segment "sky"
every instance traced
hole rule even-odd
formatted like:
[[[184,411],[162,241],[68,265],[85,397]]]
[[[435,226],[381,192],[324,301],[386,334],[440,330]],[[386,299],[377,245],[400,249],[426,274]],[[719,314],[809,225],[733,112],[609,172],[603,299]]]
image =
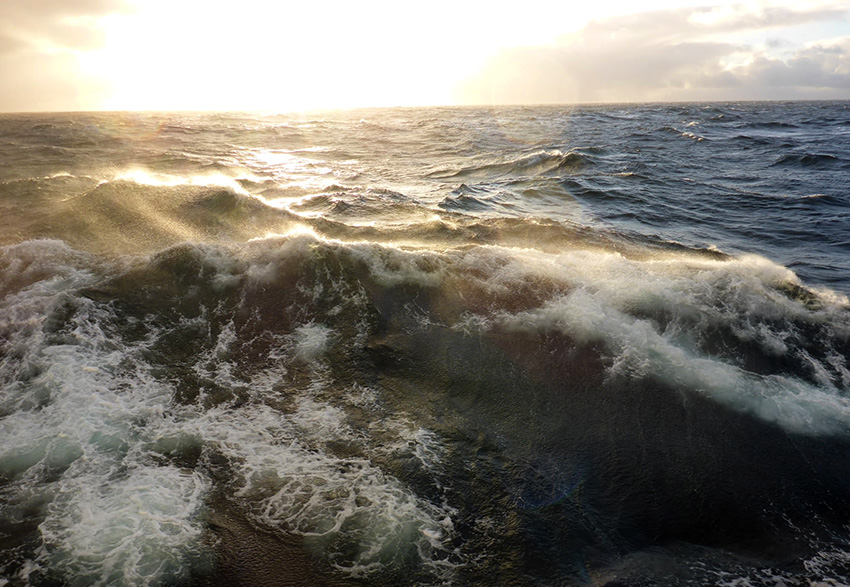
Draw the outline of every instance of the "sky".
[[[710,0],[541,0],[505,3],[457,0],[433,0],[427,3],[372,0],[306,2],[255,0],[0,0],[0,111],[149,110],[255,110],[281,112],[288,110],[384,106],[789,99],[850,99],[850,0],[774,0],[733,2]]]

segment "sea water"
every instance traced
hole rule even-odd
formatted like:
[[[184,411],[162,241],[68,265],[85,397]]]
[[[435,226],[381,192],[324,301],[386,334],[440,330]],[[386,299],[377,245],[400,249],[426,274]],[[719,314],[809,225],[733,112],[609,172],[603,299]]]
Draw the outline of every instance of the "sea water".
[[[151,113],[8,114],[0,116],[0,585],[806,585],[850,582],[850,103],[799,102],[398,109],[293,114]]]

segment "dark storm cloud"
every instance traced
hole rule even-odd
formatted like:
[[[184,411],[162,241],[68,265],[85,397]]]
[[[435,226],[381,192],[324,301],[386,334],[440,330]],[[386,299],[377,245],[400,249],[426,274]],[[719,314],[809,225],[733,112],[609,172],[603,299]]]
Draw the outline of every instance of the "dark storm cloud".
[[[841,18],[846,12],[834,10],[797,11],[785,8],[775,8],[755,13],[701,9],[680,9],[637,14],[592,22],[576,35],[562,39],[555,45],[507,50],[492,60],[486,69],[460,89],[460,98],[467,103],[522,103],[715,99],[748,99],[811,97],[819,92],[824,97],[837,97],[849,87],[848,43],[808,47],[783,60],[769,57],[753,47],[740,43],[725,41],[735,33],[765,30],[770,32],[775,47],[777,29],[799,24]],[[743,63],[735,68],[729,63]]]
[[[10,111],[23,110],[60,110],[90,107],[88,96],[96,94],[102,83],[85,77],[79,70],[76,60],[68,51],[93,49],[102,45],[103,35],[97,24],[97,19],[112,13],[129,11],[125,0],[0,0],[0,79],[4,80],[0,88],[0,110]]]

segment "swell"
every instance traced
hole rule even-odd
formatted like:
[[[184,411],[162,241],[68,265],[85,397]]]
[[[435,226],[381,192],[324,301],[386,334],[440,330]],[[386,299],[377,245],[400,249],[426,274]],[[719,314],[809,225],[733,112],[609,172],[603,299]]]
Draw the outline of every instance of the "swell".
[[[320,190],[298,187],[282,190],[274,182],[256,178],[233,179],[227,176],[200,176],[191,182],[130,174],[106,181],[88,177],[63,176],[13,181],[7,187],[12,197],[5,220],[11,229],[4,233],[6,244],[34,238],[59,239],[76,248],[102,254],[151,253],[182,242],[207,243],[239,243],[273,234],[284,235],[304,230],[331,239],[436,247],[458,247],[487,244],[555,251],[563,247],[588,247],[611,250],[638,257],[672,245],[661,240],[587,226],[578,212],[572,221],[567,203],[599,194],[616,199],[616,194],[593,190],[575,181],[552,178],[536,178],[461,186],[435,208],[392,190],[371,188],[363,189],[333,185]],[[529,217],[529,209],[550,209],[555,219]]]
[[[42,501],[9,500],[2,511],[4,528],[25,509],[38,525],[17,528],[15,569],[36,560],[50,577],[98,577],[154,540],[179,553],[151,581],[185,581],[188,573],[203,576],[214,528],[202,521],[201,504],[222,502],[278,541],[290,541],[317,557],[316,576],[364,577],[375,584],[480,583],[497,571],[507,580],[580,578],[585,565],[602,570],[610,556],[681,542],[725,548],[763,564],[812,556],[811,541],[843,526],[847,436],[850,429],[850,317],[846,299],[803,287],[791,272],[762,258],[709,255],[684,248],[660,247],[629,255],[572,238],[553,222],[560,245],[550,250],[508,247],[504,233],[491,243],[473,245],[469,230],[529,230],[528,224],[507,220],[467,224],[457,247],[413,247],[315,236],[276,237],[239,244],[179,244],[148,255],[109,261],[53,241],[36,241],[3,248],[2,377],[12,393],[4,399],[4,448],[0,458],[4,494],[39,495]],[[97,538],[139,522],[129,504],[141,501],[162,525],[138,527],[116,548]],[[193,205],[231,210],[234,196],[200,194]],[[78,547],[99,553],[101,563],[80,567]],[[78,516],[87,507],[103,512],[94,523]],[[164,494],[147,493],[151,478],[158,478]],[[580,555],[592,543],[600,556]]]

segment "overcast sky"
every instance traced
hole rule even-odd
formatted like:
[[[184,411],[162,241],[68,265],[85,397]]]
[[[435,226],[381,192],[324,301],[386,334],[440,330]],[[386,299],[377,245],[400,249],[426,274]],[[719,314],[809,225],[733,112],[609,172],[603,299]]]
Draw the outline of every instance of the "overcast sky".
[[[426,5],[385,0],[296,2],[189,0],[0,0],[0,111],[107,109],[259,110],[396,105],[550,103],[567,102],[831,98],[850,99],[850,2],[829,0],[739,2],[651,0],[596,0],[591,3],[556,0],[503,4],[490,1],[434,0]]]

